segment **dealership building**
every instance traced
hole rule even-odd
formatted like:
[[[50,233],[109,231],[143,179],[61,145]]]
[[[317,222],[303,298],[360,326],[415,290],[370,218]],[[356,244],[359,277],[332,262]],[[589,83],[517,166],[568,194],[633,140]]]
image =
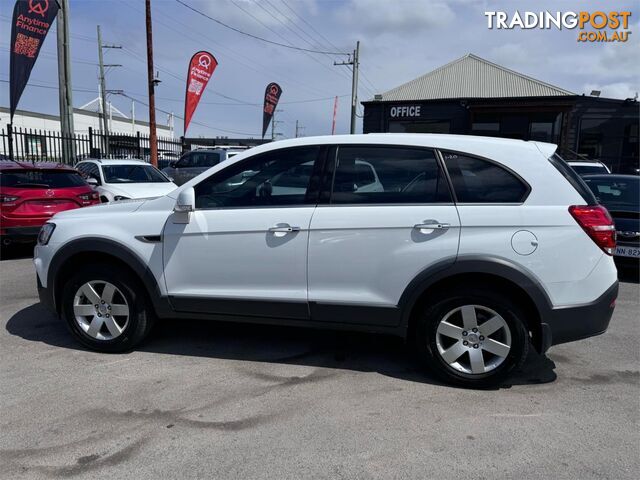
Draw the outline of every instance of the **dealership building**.
[[[558,144],[560,153],[568,159],[597,159],[607,164],[614,172],[633,173],[638,169],[639,106],[637,98],[621,99],[598,98],[599,92],[592,92],[591,96],[580,95],[508,69],[469,53],[461,58],[364,102],[363,132],[447,133],[480,135],[543,141]]]

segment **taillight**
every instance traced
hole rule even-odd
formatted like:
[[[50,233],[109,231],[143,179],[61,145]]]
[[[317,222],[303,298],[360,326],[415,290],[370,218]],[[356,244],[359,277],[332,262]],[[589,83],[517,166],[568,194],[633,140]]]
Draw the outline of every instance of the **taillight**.
[[[2,194],[0,194],[0,204],[6,204],[11,203],[16,201],[20,197],[15,196],[11,196]]]
[[[612,255],[616,246],[616,237],[615,226],[612,218],[606,208],[602,205],[588,206],[578,206],[574,205],[569,207],[569,212],[577,222],[595,243],[607,254]]]
[[[96,192],[89,192],[91,193],[77,195],[83,201],[87,202],[92,200],[97,201],[99,198],[99,194]]]

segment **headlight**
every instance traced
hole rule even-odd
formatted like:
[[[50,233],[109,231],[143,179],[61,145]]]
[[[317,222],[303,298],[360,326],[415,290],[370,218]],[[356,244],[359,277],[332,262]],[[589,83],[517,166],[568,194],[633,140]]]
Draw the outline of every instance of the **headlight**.
[[[42,227],[39,233],[37,241],[38,245],[47,245],[56,226],[52,223],[45,223]]]
[[[117,195],[115,196],[114,197],[114,201],[126,200],[130,199],[129,197]]]

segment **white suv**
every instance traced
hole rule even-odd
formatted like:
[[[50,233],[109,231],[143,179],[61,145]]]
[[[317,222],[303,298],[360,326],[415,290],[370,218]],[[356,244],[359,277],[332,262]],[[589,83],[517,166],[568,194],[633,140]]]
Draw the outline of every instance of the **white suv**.
[[[57,214],[42,230],[34,256],[41,299],[64,319],[74,336],[87,347],[107,353],[131,349],[147,335],[155,318],[191,318],[362,330],[398,335],[410,341],[421,359],[447,381],[473,386],[497,382],[524,360],[530,344],[543,353],[549,346],[603,333],[607,329],[617,294],[617,274],[611,254],[616,244],[612,220],[579,177],[555,153],[554,144],[455,135],[375,134],[296,139],[259,146],[203,173],[166,196],[150,200],[121,202]],[[358,188],[373,176],[382,188]]]
[[[138,198],[146,198],[162,196],[176,189],[177,185],[168,177],[154,166],[141,160],[131,159],[118,160],[108,159],[88,159],[78,163],[75,167],[87,178],[87,182],[94,186],[100,196],[100,200],[104,203],[108,202]]]

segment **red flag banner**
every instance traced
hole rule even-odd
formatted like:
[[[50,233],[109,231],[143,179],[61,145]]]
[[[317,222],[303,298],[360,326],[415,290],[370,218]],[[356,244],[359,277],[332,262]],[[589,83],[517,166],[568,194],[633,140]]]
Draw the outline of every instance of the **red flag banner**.
[[[266,86],[265,94],[263,112],[263,121],[262,138],[264,138],[267,129],[271,121],[276,108],[280,97],[282,93],[282,89],[277,83],[273,82]]]
[[[12,118],[40,51],[42,45],[52,24],[56,17],[58,10],[57,0],[17,0],[14,7],[11,30],[10,57],[10,114]]]
[[[333,135],[335,134],[336,120],[337,111],[338,105],[338,96],[336,96],[334,100],[333,116],[332,123],[332,127],[331,134]]]
[[[184,131],[185,136],[192,117],[203,93],[218,63],[213,55],[205,51],[199,51],[193,55],[190,61],[185,96]]]

